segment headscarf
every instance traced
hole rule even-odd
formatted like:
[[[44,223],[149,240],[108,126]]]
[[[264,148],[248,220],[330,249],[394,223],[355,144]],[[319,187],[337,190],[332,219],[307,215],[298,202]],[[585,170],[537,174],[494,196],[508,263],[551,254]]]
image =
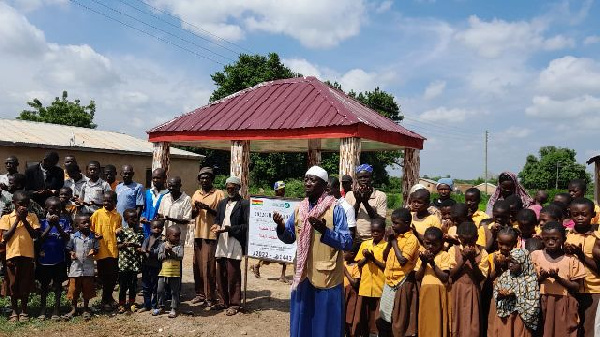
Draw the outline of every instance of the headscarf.
[[[533,331],[537,329],[540,310],[540,291],[536,272],[528,252],[524,249],[511,249],[510,257],[522,266],[522,273],[514,277],[508,269],[496,280],[494,288],[493,295],[496,302],[497,312],[498,317],[507,317],[516,311],[521,317],[526,327]],[[498,299],[498,289],[508,290],[516,295],[508,298]]]
[[[284,189],[285,187],[285,182],[283,181],[277,181],[276,183],[275,181],[274,187],[274,191],[281,190],[279,189]]]
[[[436,185],[436,188],[443,184],[446,185],[448,185],[450,188],[450,190],[453,190],[453,180],[450,178],[443,178],[439,179]]]
[[[360,165],[356,168],[356,173],[358,173],[364,171],[371,173],[373,173],[373,167],[370,165],[365,163]]]
[[[527,208],[533,203],[533,199],[529,196],[526,190],[519,182],[517,177],[514,173],[506,171],[501,173],[500,176],[504,175],[509,177],[512,181],[515,186],[515,194],[518,195],[523,203],[523,208]],[[499,183],[489,200],[486,209],[486,213],[491,216],[493,215],[492,213],[493,207],[496,202],[500,197],[501,193],[501,187]]]
[[[312,209],[309,210],[309,200],[307,197],[300,203],[298,213],[298,219],[301,223],[297,238],[297,268],[293,279],[292,290],[296,289],[301,280],[306,264],[308,258],[313,230],[312,226],[308,220],[310,217],[314,217],[318,218],[324,214],[336,201],[335,197],[323,192]],[[313,166],[305,175],[316,175],[322,178],[323,173],[327,175],[326,171],[319,167]],[[323,172],[315,172],[316,168],[323,170]],[[326,177],[323,181],[327,181]]]

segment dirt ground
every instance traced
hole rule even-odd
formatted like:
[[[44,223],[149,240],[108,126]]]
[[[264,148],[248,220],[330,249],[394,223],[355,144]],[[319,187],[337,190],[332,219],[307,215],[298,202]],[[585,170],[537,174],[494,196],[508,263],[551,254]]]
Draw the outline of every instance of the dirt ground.
[[[289,336],[289,308],[290,286],[278,281],[281,270],[279,263],[261,266],[261,279],[256,279],[251,271],[248,275],[247,303],[244,311],[230,317],[219,311],[206,311],[190,302],[193,297],[192,249],[186,249],[184,258],[182,302],[180,308],[181,315],[174,319],[169,319],[166,314],[154,318],[149,312],[129,315],[108,315],[97,311],[88,323],[77,318],[69,322],[41,322],[34,320],[30,323],[17,325],[12,331],[0,335],[11,336],[58,336],[71,337],[92,336],[96,337],[111,336],[218,336],[266,336],[270,337]],[[287,276],[291,280],[293,268],[288,265]],[[248,267],[257,260],[248,259]],[[142,303],[142,297],[138,296],[138,303]]]

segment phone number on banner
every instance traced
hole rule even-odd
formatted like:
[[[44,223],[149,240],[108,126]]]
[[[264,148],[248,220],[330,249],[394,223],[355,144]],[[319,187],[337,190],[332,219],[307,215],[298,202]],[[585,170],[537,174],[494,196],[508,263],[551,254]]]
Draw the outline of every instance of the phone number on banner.
[[[269,254],[269,252],[254,251],[253,253],[252,251],[251,257],[262,259],[281,261],[289,262],[289,263],[293,262],[294,258],[292,255],[281,254],[273,253]]]

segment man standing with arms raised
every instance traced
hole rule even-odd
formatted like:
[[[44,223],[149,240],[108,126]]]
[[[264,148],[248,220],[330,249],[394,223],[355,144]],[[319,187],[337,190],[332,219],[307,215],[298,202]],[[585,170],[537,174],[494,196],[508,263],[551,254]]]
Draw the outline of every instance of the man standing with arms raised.
[[[304,184],[306,196],[286,222],[280,214],[274,212],[273,219],[277,226],[277,233],[280,240],[287,244],[297,241],[297,268],[292,285],[290,316],[290,337],[342,337],[344,333],[343,286],[344,270],[342,250],[350,250],[353,245],[343,208],[336,204],[336,198],[326,193],[328,174],[322,167],[314,166],[305,173]]]
[[[212,168],[208,167],[204,167],[199,171],[198,178],[201,188],[195,192],[192,198],[193,209],[192,216],[195,220],[194,258],[193,263],[195,290],[196,295],[191,303],[199,303],[208,309],[216,304],[215,288],[216,274],[216,266],[215,255],[217,243],[217,234],[210,231],[217,214],[216,209],[219,202],[226,197],[224,192],[213,187],[214,173]]]

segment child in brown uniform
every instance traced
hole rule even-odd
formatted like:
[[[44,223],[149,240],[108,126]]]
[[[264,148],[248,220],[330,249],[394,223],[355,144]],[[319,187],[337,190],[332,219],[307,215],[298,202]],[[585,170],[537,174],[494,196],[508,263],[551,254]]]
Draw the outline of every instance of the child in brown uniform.
[[[580,336],[594,336],[594,325],[596,312],[600,298],[600,276],[598,268],[598,263],[600,260],[600,242],[597,231],[594,231],[591,221],[595,217],[594,204],[591,200],[584,198],[577,198],[570,203],[570,211],[571,217],[574,222],[574,228],[568,233],[564,249],[566,254],[575,256],[586,266],[586,275],[582,287],[580,287],[577,297],[579,304],[579,314],[581,323],[580,328]]]
[[[480,310],[481,302],[481,285],[487,276],[489,267],[489,263],[487,259],[487,252],[481,247],[476,244],[478,237],[478,230],[476,226],[473,222],[464,222],[459,225],[457,231],[458,237],[461,244],[453,246],[449,249],[451,270],[450,275],[452,287],[451,292],[452,313],[451,318],[451,336],[472,337],[480,336],[480,330],[481,314]]]
[[[577,293],[586,274],[584,265],[574,256],[565,255],[563,245],[566,238],[566,232],[562,223],[553,221],[545,224],[541,233],[545,249],[531,252],[531,259],[537,270],[540,285],[542,316],[543,324],[539,332],[545,337],[576,337],[579,320],[578,315],[578,304],[573,294]]]
[[[421,282],[419,296],[418,336],[435,336],[444,337],[449,336],[449,303],[447,283],[449,279],[450,261],[450,257],[449,253],[443,250],[443,234],[441,230],[435,227],[430,227],[425,232],[423,240],[425,250],[420,253],[420,260],[417,261],[416,268],[416,279]]]

